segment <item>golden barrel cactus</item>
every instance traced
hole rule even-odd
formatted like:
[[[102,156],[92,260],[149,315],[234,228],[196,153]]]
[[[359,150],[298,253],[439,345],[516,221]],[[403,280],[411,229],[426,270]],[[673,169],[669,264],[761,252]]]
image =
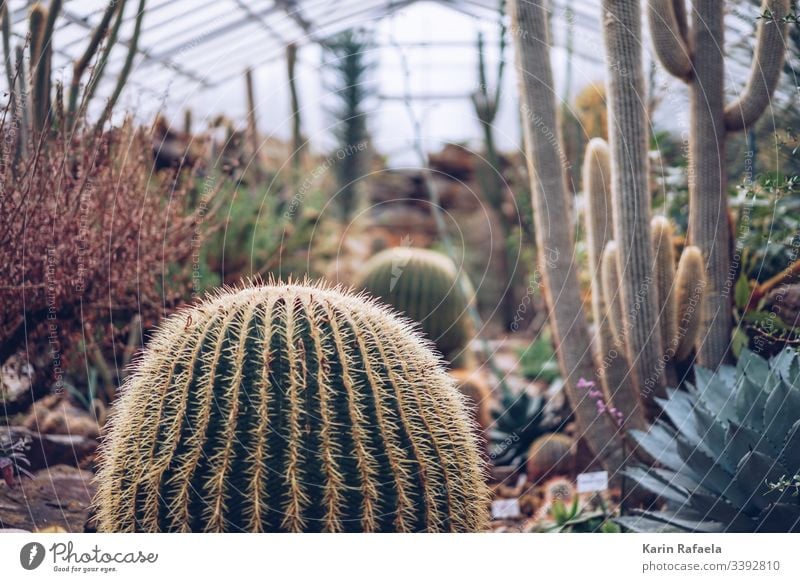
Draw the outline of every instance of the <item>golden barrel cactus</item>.
[[[271,284],[226,292],[168,318],[144,352],[136,371],[130,376],[111,416],[109,435],[102,448],[95,505],[100,531],[256,532],[261,531],[479,531],[487,526],[487,494],[479,451],[462,397],[423,339],[410,324],[368,298],[309,284]]]
[[[468,345],[474,336],[474,329],[468,308],[474,300],[474,292],[469,282],[449,257],[434,251],[419,248],[397,247],[380,252],[368,261],[357,285],[396,309],[411,319],[421,323],[424,333],[433,341],[443,357],[455,367],[473,367]]]

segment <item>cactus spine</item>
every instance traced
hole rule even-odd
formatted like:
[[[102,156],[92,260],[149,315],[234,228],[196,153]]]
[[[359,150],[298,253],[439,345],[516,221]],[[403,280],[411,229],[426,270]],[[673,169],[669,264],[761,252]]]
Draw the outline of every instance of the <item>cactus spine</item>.
[[[778,81],[784,60],[786,25],[784,18],[789,12],[790,0],[763,0],[762,11],[770,16],[759,21],[755,57],[746,86],[739,98],[726,107],[724,103],[724,3],[720,0],[704,0],[693,3],[693,17],[690,31],[687,23],[688,17],[684,3],[673,0],[648,0],[648,18],[655,51],[667,71],[689,84],[690,93],[689,187],[690,191],[689,232],[690,242],[700,248],[706,264],[707,287],[701,311],[706,334],[698,350],[698,361],[706,367],[716,368],[726,360],[731,337],[732,325],[729,306],[731,282],[729,272],[731,264],[729,244],[732,235],[727,217],[727,186],[725,162],[725,133],[748,128],[758,119],[768,105]]]
[[[411,319],[420,323],[426,336],[433,341],[443,357],[455,367],[471,368],[471,357],[468,346],[475,332],[467,309],[474,300],[474,290],[449,257],[437,252],[419,248],[397,247],[380,252],[367,262],[357,285],[372,295],[393,307]]]
[[[609,287],[614,293],[603,293],[603,263],[604,251],[609,242],[616,247],[613,241],[611,201],[611,169],[609,148],[603,139],[593,138],[586,148],[583,166],[583,188],[586,198],[586,232],[590,279],[591,283],[592,315],[596,330],[596,339],[601,384],[606,395],[624,415],[625,422],[632,427],[641,428],[647,426],[639,402],[638,392],[627,369],[627,359],[620,348],[622,344],[621,321],[621,304],[617,296],[618,282],[616,275],[616,248],[612,249],[608,267]]]
[[[574,260],[571,211],[567,198],[553,86],[553,78],[548,45],[548,14],[542,3],[514,0],[508,4],[514,33],[525,146],[531,188],[539,258],[549,312],[558,349],[559,362],[565,381],[566,393],[574,410],[579,432],[614,479],[625,459],[618,429],[608,416],[599,414],[594,403],[577,385],[578,379],[595,380],[597,367],[593,361],[590,336],[582,305]]]
[[[451,370],[450,374],[456,381],[456,386],[459,392],[464,396],[470,415],[480,449],[482,454],[488,454],[488,432],[492,424],[491,395],[491,389],[477,371],[462,369]]]
[[[101,531],[477,531],[486,527],[488,492],[483,480],[479,454],[461,395],[410,323],[364,297],[311,285],[273,284],[222,293],[213,299],[168,318],[145,351],[137,371],[129,377],[112,417],[109,436],[104,444],[95,503]]]
[[[609,129],[612,169],[612,201],[615,239],[618,246],[617,258],[626,351],[634,379],[639,388],[640,398],[647,398],[654,392],[659,395],[665,388],[661,360],[662,350],[656,305],[653,299],[652,256],[650,233],[650,199],[647,180],[647,134],[646,112],[643,103],[645,88],[641,49],[641,19],[638,1],[603,0],[604,35],[607,54]]]

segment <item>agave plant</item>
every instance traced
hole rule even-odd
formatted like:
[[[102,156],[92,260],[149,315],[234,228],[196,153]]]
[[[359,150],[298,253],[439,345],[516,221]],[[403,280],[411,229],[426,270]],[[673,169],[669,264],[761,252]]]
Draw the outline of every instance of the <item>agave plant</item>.
[[[491,444],[490,457],[496,466],[518,465],[526,461],[529,448],[537,438],[552,430],[557,423],[545,413],[545,397],[530,394],[526,391],[514,392],[506,387],[501,392],[501,397],[492,412],[493,422],[489,431]]]
[[[800,358],[795,350],[787,348],[768,361],[748,350],[743,351],[736,367],[723,366],[716,373],[700,367],[695,368],[695,384],[686,391],[670,390],[666,399],[658,399],[666,418],[657,422],[648,432],[630,431],[636,441],[661,467],[631,467],[625,471],[634,481],[666,502],[666,508],[652,508],[618,519],[622,525],[635,531],[752,532],[800,532],[800,500],[790,482],[800,471]]]

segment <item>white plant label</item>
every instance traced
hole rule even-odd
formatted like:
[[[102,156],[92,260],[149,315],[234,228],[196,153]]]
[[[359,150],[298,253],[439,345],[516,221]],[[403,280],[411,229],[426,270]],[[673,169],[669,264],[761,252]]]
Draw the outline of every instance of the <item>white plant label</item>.
[[[598,471],[596,472],[582,473],[577,476],[577,489],[578,493],[586,493],[608,490],[608,475],[607,471]]]
[[[518,497],[508,499],[497,499],[492,502],[491,509],[492,519],[516,519],[521,515]]]

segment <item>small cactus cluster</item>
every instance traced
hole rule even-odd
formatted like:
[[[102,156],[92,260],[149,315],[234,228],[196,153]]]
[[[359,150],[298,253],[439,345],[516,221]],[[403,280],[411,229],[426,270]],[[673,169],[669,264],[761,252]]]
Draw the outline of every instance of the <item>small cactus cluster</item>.
[[[456,368],[472,368],[472,359],[468,346],[475,334],[469,311],[470,305],[474,300],[474,292],[466,277],[447,256],[431,250],[406,247],[396,247],[378,253],[367,262],[357,284],[371,295],[391,306],[412,320],[420,323],[426,336],[434,342],[441,355]]]
[[[271,284],[227,292],[166,319],[144,352],[137,370],[129,377],[110,420],[110,431],[102,449],[95,506],[101,532],[159,531],[478,531],[486,527],[488,495],[482,472],[482,462],[461,394],[411,323],[364,296],[308,284]]]
[[[725,147],[726,134],[751,127],[769,106],[782,71],[786,48],[787,16],[793,3],[788,0],[763,0],[752,66],[746,84],[739,97],[725,105],[725,71],[724,58],[725,2],[693,2],[691,12],[680,2],[672,0],[648,0],[648,18],[651,36],[657,57],[668,72],[688,85],[690,102],[689,169],[689,239],[701,251],[707,265],[708,290],[705,295],[702,313],[705,338],[697,350],[700,364],[714,368],[726,361],[732,332],[729,283],[731,233],[728,218],[728,195]]]
[[[625,313],[636,310],[638,297],[628,298],[621,291],[619,244],[611,239],[616,207],[612,209],[610,177],[612,172],[609,149],[603,140],[595,138],[588,145],[584,162],[584,190],[587,198],[586,229],[592,292],[592,310],[600,359],[603,363],[601,378],[604,391],[632,427],[644,428],[644,420],[641,396],[649,387],[644,382],[628,373],[628,359],[638,353],[631,341],[632,333],[626,325]],[[677,262],[677,268],[672,226],[666,218],[657,215],[651,220],[650,231],[651,264],[647,276],[640,284],[650,297],[656,312],[656,322],[650,333],[659,335],[660,355],[664,374],[672,380],[674,363],[686,360],[691,354],[699,335],[699,311],[705,285],[703,258],[696,246],[686,246]]]

